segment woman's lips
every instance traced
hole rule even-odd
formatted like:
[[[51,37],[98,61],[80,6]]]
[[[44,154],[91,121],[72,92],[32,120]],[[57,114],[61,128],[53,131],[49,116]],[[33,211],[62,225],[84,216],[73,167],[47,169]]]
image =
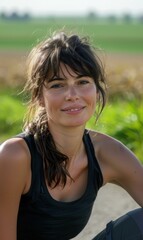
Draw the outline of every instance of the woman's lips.
[[[74,107],[67,107],[61,110],[62,111],[69,113],[78,113],[82,111],[85,107],[81,106],[76,106]]]

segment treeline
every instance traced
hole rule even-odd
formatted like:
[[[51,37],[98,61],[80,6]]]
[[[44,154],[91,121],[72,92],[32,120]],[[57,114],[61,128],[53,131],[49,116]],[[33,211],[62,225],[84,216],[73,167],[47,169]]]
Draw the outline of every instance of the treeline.
[[[120,15],[113,14],[109,14],[102,16],[97,13],[91,11],[91,13],[90,11],[87,15],[87,18],[93,20],[105,20],[113,22],[120,22],[118,21],[131,22],[135,21],[142,22],[143,24],[143,13],[141,14],[139,14],[135,16],[129,13],[124,13]]]
[[[31,19],[31,15],[28,13],[24,13],[22,14],[18,13],[20,12],[14,11],[10,13],[2,12],[0,12],[0,19],[5,20],[27,20]]]
[[[115,14],[101,15],[93,11],[91,11],[86,14],[87,15],[79,16],[71,16],[73,15],[67,16],[60,16],[52,15],[52,16],[47,14],[45,17],[45,15],[40,17],[41,18],[50,18],[54,19],[59,18],[79,18],[79,19],[84,18],[85,20],[85,18],[92,21],[97,21],[95,20],[117,22],[121,21],[128,22],[132,22],[137,21],[143,23],[143,13],[135,16],[129,13],[125,13],[119,16]],[[10,13],[8,13],[3,11],[1,12],[0,13],[0,19],[5,20],[29,20],[38,17],[34,16],[27,12],[23,13],[19,13],[18,11],[14,11]]]

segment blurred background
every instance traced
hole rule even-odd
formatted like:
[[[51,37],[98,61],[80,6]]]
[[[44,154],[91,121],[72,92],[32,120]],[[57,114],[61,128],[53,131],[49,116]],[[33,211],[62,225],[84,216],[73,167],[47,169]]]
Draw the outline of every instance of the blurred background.
[[[23,119],[26,109],[24,97],[20,93],[26,79],[26,62],[27,56],[32,47],[56,30],[64,30],[71,33],[76,33],[82,36],[88,36],[91,42],[95,47],[100,48],[98,52],[104,64],[107,77],[108,87],[108,102],[97,124],[95,126],[95,120],[91,119],[86,127],[97,129],[113,136],[125,143],[143,162],[143,66],[143,0],[120,0],[119,2],[112,0],[103,0],[99,1],[89,0],[74,0],[70,1],[64,0],[56,1],[42,0],[38,1],[14,0],[6,0],[0,2],[0,142],[22,131]]]

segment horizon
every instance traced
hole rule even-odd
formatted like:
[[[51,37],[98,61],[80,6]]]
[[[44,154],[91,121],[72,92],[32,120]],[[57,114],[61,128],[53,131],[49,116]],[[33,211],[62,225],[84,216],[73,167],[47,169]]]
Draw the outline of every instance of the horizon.
[[[28,13],[33,16],[48,16],[46,15],[53,16],[82,16],[86,15],[90,12],[92,12],[98,15],[102,16],[109,15],[113,15],[120,16],[126,14],[130,14],[135,16],[138,15],[143,15],[143,1],[141,0],[135,0],[137,1],[131,0],[120,0],[120,2],[116,2],[113,0],[108,0],[107,4],[107,0],[103,0],[96,2],[93,0],[78,0],[74,1],[61,0],[57,2],[57,0],[47,1],[49,0],[43,0],[35,2],[36,1],[32,0],[28,2],[24,0],[6,0],[2,2],[0,2],[0,12],[4,12],[8,14],[12,13],[13,12],[24,13]]]

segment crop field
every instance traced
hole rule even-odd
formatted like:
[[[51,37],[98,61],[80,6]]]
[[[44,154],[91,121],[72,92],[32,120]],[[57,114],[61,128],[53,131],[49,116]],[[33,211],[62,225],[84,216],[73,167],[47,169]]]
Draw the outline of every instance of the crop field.
[[[96,125],[95,126],[94,118],[89,121],[87,127],[102,131],[115,137],[125,143],[143,162],[143,87],[143,25],[139,24],[124,24],[121,28],[121,24],[101,24],[79,21],[77,24],[70,21],[65,23],[54,21],[54,23],[44,21],[19,22],[0,22],[0,27],[1,31],[0,36],[0,116],[0,142],[22,131],[23,119],[26,109],[24,96],[18,94],[22,90],[26,77],[26,61],[29,51],[33,45],[54,30],[64,27],[67,31],[79,32],[84,35],[90,36],[94,45],[96,41],[100,47],[105,51],[99,51],[99,54],[103,61],[105,68],[107,78],[108,90],[108,100],[105,109]]]
[[[86,36],[90,36],[94,45],[98,47],[107,51],[117,52],[130,52],[143,53],[143,24],[138,22],[134,23],[119,22],[101,21],[92,20],[88,19],[56,19],[52,18],[54,19],[40,20],[35,19],[24,21],[4,21],[0,20],[0,30],[1,28],[0,37],[0,49],[25,49],[23,50],[29,49],[39,41],[45,38],[50,35],[53,31],[64,30],[68,32],[80,33],[80,35]]]

